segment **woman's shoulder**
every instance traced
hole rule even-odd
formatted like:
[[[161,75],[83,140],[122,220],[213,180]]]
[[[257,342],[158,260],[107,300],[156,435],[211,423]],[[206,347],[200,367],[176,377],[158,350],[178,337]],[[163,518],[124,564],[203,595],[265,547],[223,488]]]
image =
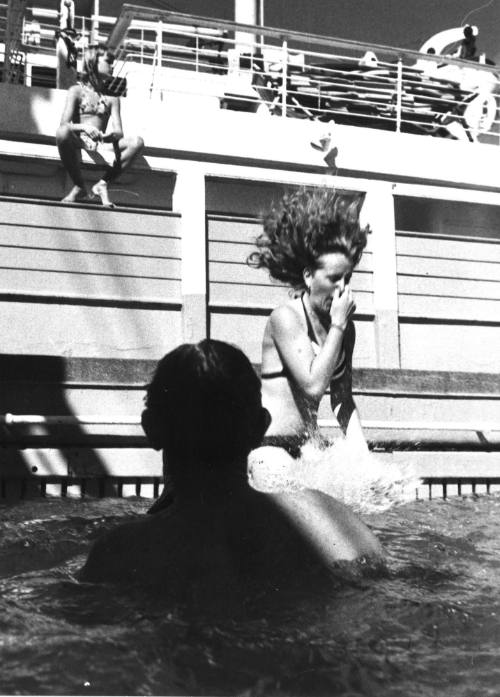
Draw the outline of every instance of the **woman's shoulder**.
[[[77,82],[77,83],[68,88],[68,95],[70,95],[74,97],[81,97],[82,93],[83,85],[79,82]]]
[[[302,323],[301,303],[300,298],[294,298],[279,306],[273,310],[270,316],[270,324],[273,329],[286,328],[296,329],[302,327],[303,321]]]

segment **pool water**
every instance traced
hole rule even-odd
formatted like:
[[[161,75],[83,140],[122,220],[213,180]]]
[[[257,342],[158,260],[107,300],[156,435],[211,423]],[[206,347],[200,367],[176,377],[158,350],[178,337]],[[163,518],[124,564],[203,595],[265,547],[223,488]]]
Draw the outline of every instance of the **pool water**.
[[[341,572],[327,593],[289,597],[256,604],[245,619],[191,617],[187,612],[143,591],[119,591],[107,585],[78,584],[73,575],[83,562],[91,541],[103,530],[145,512],[150,502],[143,499],[105,499],[101,500],[41,499],[0,506],[0,690],[1,694],[156,695],[283,695],[404,696],[498,696],[500,688],[500,497],[494,496],[443,501],[414,501],[362,516],[379,536],[387,551],[387,571],[369,574]]]

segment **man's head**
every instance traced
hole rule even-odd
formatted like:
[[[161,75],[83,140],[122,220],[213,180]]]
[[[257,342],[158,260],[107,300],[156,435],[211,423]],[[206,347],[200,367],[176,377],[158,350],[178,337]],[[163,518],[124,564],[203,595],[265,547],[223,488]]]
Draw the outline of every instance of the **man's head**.
[[[163,450],[168,463],[170,476],[177,483],[185,477],[191,479],[195,473],[209,472],[217,476],[234,468],[236,462],[244,462],[251,449],[258,446],[269,423],[269,415],[262,406],[260,382],[247,357],[237,348],[221,341],[205,340],[197,344],[183,344],[169,353],[160,360],[152,380],[147,389],[146,406],[142,419],[144,429],[152,446]]]

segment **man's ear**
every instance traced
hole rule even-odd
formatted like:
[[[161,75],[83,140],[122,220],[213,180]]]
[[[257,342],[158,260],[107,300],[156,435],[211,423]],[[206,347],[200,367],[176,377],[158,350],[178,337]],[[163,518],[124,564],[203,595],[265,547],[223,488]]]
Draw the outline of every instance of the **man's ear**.
[[[164,435],[162,427],[154,417],[149,409],[144,409],[141,416],[141,423],[145,434],[151,446],[156,450],[161,450],[163,447],[163,443]]]
[[[254,441],[252,444],[252,448],[260,446],[264,435],[269,427],[271,420],[271,416],[269,412],[265,407],[261,407],[258,419],[256,419],[254,433]]]

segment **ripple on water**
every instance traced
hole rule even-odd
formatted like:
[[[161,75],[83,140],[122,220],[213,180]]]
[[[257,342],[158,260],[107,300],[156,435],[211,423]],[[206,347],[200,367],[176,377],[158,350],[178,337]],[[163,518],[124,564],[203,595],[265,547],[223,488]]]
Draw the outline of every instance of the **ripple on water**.
[[[497,694],[500,681],[500,577],[498,573],[499,549],[500,497],[487,497],[401,504],[364,513],[363,517],[380,536],[388,553],[387,574],[343,579],[328,592],[295,595],[279,605],[271,600],[257,608],[246,620],[206,620],[140,590],[120,591],[112,586],[77,583],[74,578],[94,537],[106,528],[144,512],[149,502],[140,500],[66,501],[31,501],[16,507],[0,507],[0,558],[16,553],[24,559],[17,570],[6,571],[0,582],[0,692],[10,694],[215,694],[339,696],[472,697]],[[26,538],[33,546],[13,549],[13,545]]]

